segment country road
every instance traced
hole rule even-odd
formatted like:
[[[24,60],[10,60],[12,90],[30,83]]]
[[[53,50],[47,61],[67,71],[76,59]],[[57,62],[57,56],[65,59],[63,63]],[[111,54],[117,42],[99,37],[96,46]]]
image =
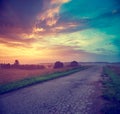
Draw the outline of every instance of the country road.
[[[65,77],[60,78],[49,81],[39,84],[24,88],[16,91],[1,95],[0,98],[0,114],[100,114],[99,111],[100,111],[101,103],[100,94],[101,96],[100,86],[101,88],[100,83],[102,68],[102,66],[94,66],[90,68]]]

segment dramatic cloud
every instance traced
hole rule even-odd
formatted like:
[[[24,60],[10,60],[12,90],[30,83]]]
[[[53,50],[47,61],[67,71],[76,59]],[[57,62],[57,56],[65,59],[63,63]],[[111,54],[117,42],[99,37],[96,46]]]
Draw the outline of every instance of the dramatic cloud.
[[[89,1],[91,0],[77,0],[79,1],[71,0],[0,0],[0,43],[1,63],[4,59],[8,62],[18,57],[22,62],[26,63],[30,61],[38,63],[42,61],[45,62],[45,61],[49,62],[58,60],[68,61],[66,60],[91,61],[119,61],[120,53],[120,36],[119,32],[120,28],[120,0],[104,0],[104,3],[97,0]],[[26,59],[29,58],[29,60]]]

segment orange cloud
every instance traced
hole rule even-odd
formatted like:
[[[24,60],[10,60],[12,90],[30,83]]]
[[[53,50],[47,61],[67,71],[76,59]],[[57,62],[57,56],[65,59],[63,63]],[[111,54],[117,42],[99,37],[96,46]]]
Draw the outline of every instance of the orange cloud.
[[[37,27],[33,28],[33,33],[42,32],[46,31],[45,30],[44,28],[35,28]],[[33,34],[32,33],[32,35],[33,35]]]
[[[57,22],[59,17],[58,16],[59,11],[59,7],[54,7],[56,8],[48,9],[44,12],[45,13],[39,14],[41,15],[37,17],[37,20],[44,21],[46,21],[46,25],[51,26],[55,25]]]
[[[45,21],[47,26],[52,26],[56,24],[59,18],[59,13],[61,5],[70,1],[71,0],[51,0],[50,5],[51,6],[46,9],[45,10],[41,15],[41,12],[39,16],[38,14],[37,20],[44,21]]]
[[[61,4],[69,2],[71,0],[51,0],[51,4]]]

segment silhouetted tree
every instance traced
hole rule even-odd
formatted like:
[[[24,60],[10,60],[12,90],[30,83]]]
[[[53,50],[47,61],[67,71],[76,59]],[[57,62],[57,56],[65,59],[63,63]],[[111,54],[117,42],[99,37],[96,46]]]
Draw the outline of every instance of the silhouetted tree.
[[[56,63],[55,61],[54,68],[63,68],[64,66],[64,64],[62,62],[58,61]]]
[[[13,68],[19,68],[20,67],[18,59],[17,61],[16,59],[12,67]]]
[[[72,61],[70,64],[71,67],[75,67],[79,66],[79,63],[76,61]]]
[[[17,60],[15,60],[14,65],[17,66],[19,65],[19,61]]]
[[[9,62],[8,64],[1,64],[1,66],[0,64],[1,68],[6,69],[10,69],[11,66]]]

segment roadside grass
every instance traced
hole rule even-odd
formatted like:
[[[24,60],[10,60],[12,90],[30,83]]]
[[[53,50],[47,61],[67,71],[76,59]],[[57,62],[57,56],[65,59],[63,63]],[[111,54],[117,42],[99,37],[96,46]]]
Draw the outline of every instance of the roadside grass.
[[[120,112],[120,78],[117,73],[111,70],[110,68],[106,67],[105,66],[103,73],[104,71],[103,80],[103,98],[107,101],[104,106],[102,110],[102,113],[105,114],[119,114]]]
[[[0,94],[2,94],[12,91],[25,87],[35,84],[50,80],[65,76],[69,75],[74,73],[88,68],[89,67],[78,67],[80,68],[75,68],[61,72],[63,71],[60,72],[57,72],[46,75],[40,76],[29,78],[28,78],[14,82],[8,83],[9,84],[4,84],[0,85]]]

